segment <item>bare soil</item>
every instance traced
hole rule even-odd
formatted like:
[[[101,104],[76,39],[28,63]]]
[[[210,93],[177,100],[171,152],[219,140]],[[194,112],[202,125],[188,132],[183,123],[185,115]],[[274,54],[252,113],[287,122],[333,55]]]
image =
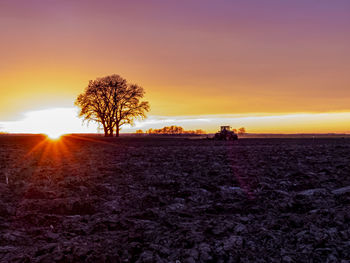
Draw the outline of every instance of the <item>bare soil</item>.
[[[194,140],[183,138],[111,138],[67,136],[58,141],[48,141],[42,136],[0,136],[0,262],[204,262],[350,262],[350,139],[242,139],[234,143],[198,139]]]

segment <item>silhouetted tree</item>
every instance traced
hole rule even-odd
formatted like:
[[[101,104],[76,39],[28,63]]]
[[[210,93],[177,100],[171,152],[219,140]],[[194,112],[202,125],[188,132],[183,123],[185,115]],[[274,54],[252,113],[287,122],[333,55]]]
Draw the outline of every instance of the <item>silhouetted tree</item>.
[[[143,88],[134,84],[128,84],[126,80],[118,75],[112,75],[94,80],[90,80],[89,84],[85,91],[77,97],[75,104],[80,107],[79,117],[83,117],[87,121],[94,121],[102,125],[106,137],[113,137],[113,131],[116,131],[116,136],[119,136],[120,127],[125,124],[133,125],[136,118],[142,119],[146,118],[145,112],[149,111],[149,103],[146,101],[141,101],[145,93]]]
[[[205,134],[205,131],[200,129],[198,129],[194,132],[199,135],[204,134]]]
[[[160,129],[150,129],[146,132],[149,134],[172,134],[170,135],[179,134],[196,134],[200,135],[201,134],[205,134],[205,131],[199,129],[195,131],[191,130],[187,131],[185,130],[180,126],[172,126],[168,127],[166,126]]]
[[[242,127],[238,129],[238,134],[240,135],[244,135],[246,133],[246,129],[243,127]]]

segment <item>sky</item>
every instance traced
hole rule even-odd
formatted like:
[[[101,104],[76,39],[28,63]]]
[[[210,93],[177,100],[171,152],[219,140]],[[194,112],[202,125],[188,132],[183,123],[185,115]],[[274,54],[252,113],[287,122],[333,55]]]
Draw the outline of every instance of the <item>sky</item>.
[[[213,133],[220,125],[245,126],[248,132],[281,133],[350,132],[350,1],[346,0],[191,0],[125,1],[99,0],[0,0],[0,131],[44,133],[52,119],[61,120],[51,124],[51,128],[72,132],[97,131],[93,124],[82,126],[73,102],[92,79],[112,74],[119,74],[130,82],[140,84],[146,91],[146,100],[150,101],[151,109],[146,120],[133,127],[127,127],[122,131],[133,131],[139,128],[157,128],[167,125],[180,125],[187,129],[203,129]]]

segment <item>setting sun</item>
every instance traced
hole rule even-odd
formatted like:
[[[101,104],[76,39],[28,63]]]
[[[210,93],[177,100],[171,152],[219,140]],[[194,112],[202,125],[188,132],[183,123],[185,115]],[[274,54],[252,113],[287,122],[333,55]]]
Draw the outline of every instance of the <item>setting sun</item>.
[[[52,132],[45,134],[47,135],[49,139],[53,140],[57,140],[58,139],[63,135],[64,135],[64,134],[56,132]]]

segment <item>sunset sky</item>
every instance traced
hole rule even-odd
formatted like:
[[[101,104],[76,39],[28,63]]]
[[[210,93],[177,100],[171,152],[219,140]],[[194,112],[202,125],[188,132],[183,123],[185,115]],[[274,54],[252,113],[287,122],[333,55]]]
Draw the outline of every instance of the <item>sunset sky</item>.
[[[147,120],[123,131],[128,132],[137,129],[159,128],[168,125],[179,125],[187,129],[203,129],[210,132],[216,131],[220,125],[245,126],[248,132],[283,133],[350,132],[350,0],[344,0],[163,0],[155,1],[79,0],[0,0],[0,131],[41,133],[46,131],[48,126],[67,132],[96,132],[96,125],[82,126],[73,102],[87,85],[89,80],[111,74],[119,74],[131,82],[141,85],[146,91],[146,98],[152,107]]]

